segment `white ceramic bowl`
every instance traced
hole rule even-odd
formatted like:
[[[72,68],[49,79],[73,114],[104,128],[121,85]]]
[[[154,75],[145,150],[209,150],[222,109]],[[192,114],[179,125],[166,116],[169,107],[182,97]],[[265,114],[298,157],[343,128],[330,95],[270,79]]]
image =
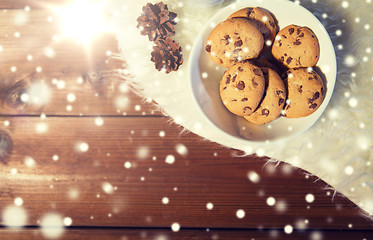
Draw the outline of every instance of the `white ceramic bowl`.
[[[252,142],[270,142],[283,141],[291,138],[303,133],[313,125],[320,117],[328,104],[334,89],[336,77],[336,59],[333,45],[327,32],[323,26],[315,16],[302,6],[286,0],[241,0],[222,9],[207,22],[194,43],[189,60],[188,72],[192,94],[202,114],[215,130],[223,134],[228,134],[227,139],[232,137]],[[255,125],[250,123],[241,117],[236,116],[230,113],[225,107],[220,99],[219,90],[219,82],[223,74],[226,69],[218,66],[211,60],[205,50],[206,41],[211,30],[219,23],[227,18],[231,13],[245,7],[262,7],[272,12],[277,19],[281,30],[285,26],[292,24],[309,27],[314,31],[318,38],[320,43],[320,57],[317,66],[322,72],[325,77],[326,85],[326,96],[321,106],[314,113],[307,117],[293,119],[289,119],[282,117],[265,125]]]

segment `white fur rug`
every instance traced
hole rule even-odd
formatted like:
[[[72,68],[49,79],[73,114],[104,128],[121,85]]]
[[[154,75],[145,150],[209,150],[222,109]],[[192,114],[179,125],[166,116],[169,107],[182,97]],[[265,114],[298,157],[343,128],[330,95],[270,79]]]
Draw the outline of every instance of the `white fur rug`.
[[[276,161],[283,161],[305,170],[319,177],[358,205],[366,215],[373,215],[373,93],[373,69],[371,48],[373,44],[373,19],[372,15],[373,5],[371,0],[351,1],[332,0],[328,1],[316,0],[306,0],[296,1],[312,12],[323,24],[329,33],[333,42],[337,57],[338,65],[337,81],[332,98],[325,112],[312,128],[305,133],[286,142],[275,145],[250,146],[241,142],[226,141],[223,135],[216,133],[210,125],[202,119],[191,100],[192,96],[190,92],[186,91],[188,82],[187,69],[189,54],[194,40],[207,21],[212,16],[220,9],[234,1],[223,1],[218,5],[212,6],[208,4],[204,6],[198,5],[205,0],[196,1],[186,0],[164,0],[170,11],[178,13],[178,22],[174,39],[179,42],[183,49],[184,63],[177,72],[166,74],[155,70],[154,65],[150,60],[150,54],[152,46],[147,37],[140,35],[136,20],[142,11],[142,6],[149,2],[155,3],[159,1],[135,0],[137,1],[109,0],[107,8],[112,18],[112,22],[124,59],[128,64],[128,69],[120,71],[123,77],[136,85],[136,92],[147,100],[155,100],[166,115],[171,116],[175,122],[189,130],[209,140],[228,147],[242,150],[249,154],[255,153],[261,156],[267,156]],[[267,0],[252,0],[253,5],[258,2]]]

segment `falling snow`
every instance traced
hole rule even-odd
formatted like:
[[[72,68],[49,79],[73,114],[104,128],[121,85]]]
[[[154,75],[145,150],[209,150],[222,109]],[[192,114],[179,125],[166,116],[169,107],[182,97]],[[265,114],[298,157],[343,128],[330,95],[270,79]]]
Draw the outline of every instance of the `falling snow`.
[[[60,238],[63,234],[65,230],[64,227],[64,223],[63,219],[61,215],[57,213],[46,213],[42,218],[40,222],[41,231],[43,236],[46,238],[51,239],[55,239]]]
[[[286,225],[284,228],[284,232],[287,234],[291,234],[293,231],[293,227],[290,225]]]
[[[42,216],[40,223],[42,233],[45,238],[53,239],[61,237],[64,231],[64,226],[71,226],[73,222],[72,217],[67,217],[63,218],[60,214],[54,213],[50,213]],[[4,209],[2,216],[3,221],[6,226],[15,227],[19,227],[27,224],[28,217],[25,209],[21,207],[25,204],[20,196],[14,199],[14,206],[9,206]],[[21,96],[21,101],[39,105],[48,104],[53,96],[50,88],[45,83],[36,83],[31,86],[27,93]],[[286,202],[282,200],[277,200],[273,197],[268,197],[265,203],[269,206],[275,206],[279,212],[284,212],[287,208]],[[116,97],[114,104],[117,109],[121,110],[126,109],[129,105],[129,98],[125,95],[121,95]],[[363,104],[363,101],[355,97],[351,97],[351,92],[343,94],[347,99],[347,105],[351,108],[356,109]],[[361,136],[355,139],[357,146],[362,150],[368,150],[371,145],[369,137]],[[14,22],[17,26],[27,24],[28,18],[27,12],[30,11],[30,7],[25,7],[25,13],[20,14],[15,17]],[[342,61],[347,67],[354,67],[358,64],[359,56],[351,55],[346,55]],[[137,159],[147,159],[150,155],[150,149],[146,146],[140,146],[136,152]],[[327,112],[326,118],[333,121],[338,119],[343,113],[336,109],[329,108]],[[48,132],[49,127],[45,122],[35,123],[35,133],[40,134]],[[100,189],[110,196],[117,189],[108,182],[103,182]],[[257,172],[253,171],[249,171],[246,176],[252,183],[256,184],[260,183],[261,178]],[[180,143],[175,145],[175,152],[184,157],[188,154],[188,149],[184,144]],[[89,145],[85,142],[80,142],[75,144],[75,151],[82,153],[89,151]],[[73,188],[68,191],[68,196],[70,200],[74,200],[78,199],[80,195],[80,190]],[[36,167],[36,161],[31,157],[24,157],[24,163],[28,168],[32,168]],[[55,50],[51,47],[44,48],[44,55],[49,58],[55,58],[56,54]],[[66,81],[56,79],[53,84],[60,90],[67,88]],[[309,221],[302,219],[296,222],[296,228],[301,229],[306,229]],[[346,165],[343,170],[347,176],[353,175],[356,170],[350,165]],[[315,231],[310,234],[310,240],[318,240],[323,239],[321,232]],[[76,101],[77,97],[74,93],[69,93],[66,97],[67,103],[72,103]],[[175,155],[167,155],[165,159],[165,163],[170,164],[175,164]],[[246,212],[242,209],[236,210],[236,217],[240,219],[245,218]],[[104,118],[98,117],[94,119],[95,126],[104,126]],[[305,196],[306,203],[313,203],[316,196],[310,193]],[[347,35],[346,30],[338,29],[333,32],[337,37]],[[293,225],[286,225],[283,230],[287,234],[293,233]],[[127,94],[129,90],[128,86],[122,84],[119,89],[121,93]],[[177,232],[180,230],[180,224],[175,222],[171,226],[172,231]],[[347,1],[342,1],[340,6],[344,9],[350,8],[350,3]],[[125,169],[129,169],[134,166],[127,160],[123,165]],[[257,156],[265,156],[266,152],[265,149],[258,149]],[[214,205],[211,201],[206,204],[206,210],[213,210]],[[198,131],[202,129],[201,123],[195,123],[194,130]],[[163,197],[161,201],[166,206],[170,201],[168,197]],[[367,128],[367,124],[360,122],[358,128],[363,129]],[[11,66],[10,71],[14,73],[18,71],[17,66]],[[209,77],[209,73],[203,72],[200,76],[205,79]],[[307,145],[308,149],[314,149],[314,144],[310,141]],[[16,38],[22,37],[21,32],[15,32],[13,36]],[[162,138],[166,136],[165,131],[160,131],[158,136]],[[43,67],[39,66],[34,69],[39,73],[43,71]],[[56,162],[60,159],[58,155],[53,155],[52,160]],[[361,17],[357,17],[353,20],[358,24],[362,21]],[[17,168],[13,168],[9,171],[13,174],[18,174]],[[134,108],[135,111],[141,111],[141,106],[137,104]],[[365,30],[370,30],[370,24],[362,25]],[[335,47],[339,50],[344,50],[344,46],[340,44]],[[26,57],[29,62],[35,58],[30,54]],[[366,54],[371,54],[371,48],[369,47],[365,49]],[[66,110],[71,112],[73,107],[67,104]],[[175,118],[176,122],[181,123],[183,117]],[[321,15],[325,20],[329,17],[327,13]],[[112,56],[112,51],[106,51],[106,56]],[[10,121],[4,121],[4,126],[10,126]],[[294,131],[293,126],[288,126],[287,131]],[[370,60],[365,56],[362,59],[364,63]],[[352,78],[357,77],[355,72],[350,74]],[[185,18],[181,20],[186,23],[191,20]],[[159,236],[155,239],[164,239],[167,237]],[[348,228],[353,228],[353,224],[347,224]],[[48,17],[49,22],[53,21],[52,17]],[[140,180],[145,182],[145,177],[141,177]],[[108,213],[107,216],[112,218],[112,213]],[[322,67],[327,72],[328,70],[327,66]],[[266,127],[270,130],[273,126],[269,125]],[[219,155],[215,152],[212,156],[216,157]],[[294,1],[299,5],[302,1]],[[312,0],[312,3],[317,3],[317,0]],[[100,193],[95,196],[100,199]],[[4,50],[0,45],[0,52]],[[370,166],[370,162],[367,162],[366,166]],[[94,220],[94,215],[89,218]],[[179,3],[179,7],[182,7],[182,3]],[[191,49],[190,45],[185,49]],[[175,186],[174,191],[179,190]],[[367,4],[372,1],[366,0]],[[150,173],[153,169],[148,168]],[[157,158],[153,156],[154,162]],[[274,235],[279,234],[274,231]],[[327,196],[332,195],[328,192]],[[52,189],[55,186],[50,185]]]
[[[65,217],[63,220],[64,226],[71,226],[73,221],[72,222],[72,218],[68,217]]]
[[[207,211],[208,210],[212,210],[214,207],[213,203],[210,202],[206,204]]]
[[[75,150],[79,153],[84,153],[88,151],[89,150],[89,146],[88,143],[84,142],[77,142],[75,145]]]
[[[114,193],[114,189],[112,185],[108,182],[104,182],[103,184],[102,182],[102,190],[107,194],[112,194]]]
[[[3,221],[5,226],[19,228],[17,227],[21,227],[27,224],[28,218],[27,212],[26,211],[23,207],[19,206],[14,206],[10,205],[12,206],[8,206],[3,209],[2,218]]]
[[[80,195],[80,191],[76,188],[72,188],[68,190],[68,198],[72,200],[76,200],[78,199]]]
[[[47,132],[48,130],[48,125],[46,123],[40,122],[42,123],[37,123],[35,126],[35,132],[38,134],[43,134]]]
[[[270,206],[274,206],[276,203],[276,199],[273,197],[268,197],[266,201],[267,205]]]
[[[173,223],[171,226],[172,231],[174,232],[178,232],[179,231],[181,227],[180,227],[179,223]]]
[[[33,158],[28,156],[29,157],[25,157],[24,159],[24,163],[27,167],[32,168],[34,168],[36,166],[36,162]]]
[[[17,197],[16,199],[15,197],[14,204],[19,207],[23,205],[23,199],[19,197]]]
[[[314,202],[315,198],[313,194],[307,194],[305,197],[307,203],[311,203]]]
[[[131,168],[132,165],[131,162],[127,161],[124,163],[124,167],[127,169]]]
[[[169,164],[173,164],[175,161],[175,157],[172,155],[168,155],[165,160],[166,163]]]
[[[149,157],[150,151],[149,147],[145,146],[142,146],[137,149],[137,153],[136,154],[139,159],[145,159]]]
[[[163,197],[162,200],[163,205],[164,204],[168,204],[169,202],[169,198],[167,197]]]
[[[256,184],[260,182],[260,176],[254,171],[249,171],[248,173],[248,177],[250,181]]]
[[[186,156],[188,154],[188,150],[187,147],[183,144],[178,144],[174,147],[176,148],[176,152],[183,156]]]

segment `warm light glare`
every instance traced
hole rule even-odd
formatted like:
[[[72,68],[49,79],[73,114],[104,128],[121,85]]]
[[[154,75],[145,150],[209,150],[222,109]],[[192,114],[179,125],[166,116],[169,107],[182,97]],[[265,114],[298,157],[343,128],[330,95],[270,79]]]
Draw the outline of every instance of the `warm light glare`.
[[[77,39],[79,43],[88,44],[92,39],[97,34],[109,31],[109,27],[105,20],[102,3],[85,0],[76,0],[70,5],[63,7],[55,7],[54,10],[60,18],[62,34],[62,37],[72,37]]]

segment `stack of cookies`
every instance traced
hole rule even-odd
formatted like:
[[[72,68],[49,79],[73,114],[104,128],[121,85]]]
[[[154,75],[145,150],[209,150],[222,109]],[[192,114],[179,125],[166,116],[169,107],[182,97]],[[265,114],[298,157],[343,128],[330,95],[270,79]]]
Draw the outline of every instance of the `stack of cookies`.
[[[324,84],[321,78],[314,70],[319,58],[320,50],[318,38],[312,30],[306,27],[290,25],[280,30],[275,16],[266,9],[249,7],[237,11],[230,15],[227,19],[216,26],[209,35],[205,49],[216,64],[227,68],[220,82],[220,95],[224,105],[232,113],[243,117],[250,122],[256,124],[266,124],[282,116],[289,118],[296,118],[308,116],[317,110],[324,98],[325,92]]]

